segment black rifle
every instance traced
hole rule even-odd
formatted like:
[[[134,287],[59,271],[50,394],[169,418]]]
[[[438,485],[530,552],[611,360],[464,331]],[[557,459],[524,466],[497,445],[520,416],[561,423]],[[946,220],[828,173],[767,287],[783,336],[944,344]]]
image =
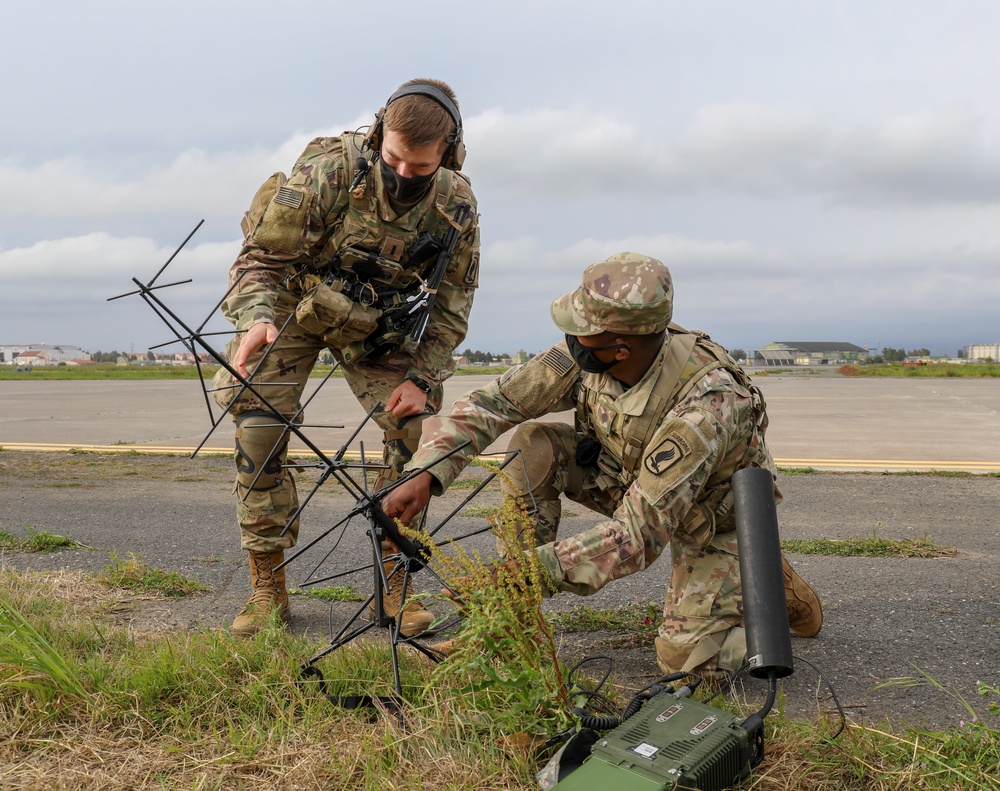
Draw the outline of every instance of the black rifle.
[[[443,249],[439,253],[434,269],[427,281],[422,283],[420,291],[415,299],[409,305],[402,321],[409,327],[405,343],[409,342],[415,345],[419,342],[426,328],[431,310],[435,301],[438,289],[453,256],[455,247],[463,225],[471,210],[469,204],[462,204],[457,210],[451,226],[442,240]]]
[[[465,222],[471,212],[470,204],[463,204],[458,207],[449,229],[440,240],[425,234],[413,245],[408,256],[410,263],[428,258],[437,250],[437,257],[433,269],[426,279],[422,279],[419,291],[396,308],[386,313],[380,320],[376,331],[368,338],[343,349],[344,361],[350,364],[367,357],[377,357],[392,348],[406,347],[411,349],[417,345],[425,332],[440,284],[453,257],[455,248]]]

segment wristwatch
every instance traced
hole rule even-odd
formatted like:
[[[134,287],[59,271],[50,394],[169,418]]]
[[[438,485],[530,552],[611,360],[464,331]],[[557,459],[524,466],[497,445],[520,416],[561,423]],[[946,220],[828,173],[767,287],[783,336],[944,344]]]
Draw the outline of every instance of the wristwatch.
[[[420,390],[426,394],[430,393],[433,387],[426,381],[415,374],[409,374],[406,378],[417,386]]]

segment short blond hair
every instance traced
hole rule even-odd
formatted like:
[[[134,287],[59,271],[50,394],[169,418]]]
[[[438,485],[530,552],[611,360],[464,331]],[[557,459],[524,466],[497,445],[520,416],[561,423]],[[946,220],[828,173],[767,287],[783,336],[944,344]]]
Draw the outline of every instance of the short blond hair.
[[[437,143],[450,143],[458,130],[452,116],[445,107],[432,97],[418,94],[407,94],[396,99],[387,106],[384,119],[384,125],[386,129],[399,133],[407,145],[412,148],[419,148]],[[458,109],[458,102],[454,92],[450,86],[439,80],[417,78],[404,83],[400,88],[422,84],[432,85],[447,95]]]

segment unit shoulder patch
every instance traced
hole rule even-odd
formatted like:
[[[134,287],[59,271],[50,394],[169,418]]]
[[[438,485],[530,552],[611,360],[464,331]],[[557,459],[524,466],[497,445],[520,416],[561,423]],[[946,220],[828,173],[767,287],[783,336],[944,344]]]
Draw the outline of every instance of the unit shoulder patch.
[[[644,458],[644,468],[654,475],[659,475],[675,464],[680,462],[691,450],[687,443],[677,434],[666,438]]]
[[[674,419],[665,424],[650,444],[639,470],[638,485],[650,502],[657,502],[667,493],[673,490],[697,473],[712,453],[711,443],[697,425],[682,419]]]

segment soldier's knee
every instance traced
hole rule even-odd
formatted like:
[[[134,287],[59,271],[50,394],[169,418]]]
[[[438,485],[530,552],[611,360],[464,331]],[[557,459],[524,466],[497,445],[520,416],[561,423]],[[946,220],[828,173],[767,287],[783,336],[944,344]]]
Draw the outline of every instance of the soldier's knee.
[[[545,484],[555,476],[561,458],[568,458],[568,452],[564,449],[560,452],[562,443],[555,426],[538,422],[527,422],[517,427],[508,444],[507,453],[519,451],[521,455],[505,468],[507,474],[503,482],[503,488],[506,493],[514,497],[525,496],[531,491]]]
[[[659,668],[666,674],[677,672],[690,672],[702,675],[714,673],[734,673],[741,667],[746,658],[747,649],[745,629],[740,626],[731,626],[722,630],[705,634],[699,630],[667,632],[662,631],[654,640]]]
[[[263,411],[251,411],[241,414],[236,422],[236,449],[237,483],[245,489],[258,490],[270,490],[284,483],[285,473],[283,466],[287,451],[288,433],[285,424],[272,413]]]

